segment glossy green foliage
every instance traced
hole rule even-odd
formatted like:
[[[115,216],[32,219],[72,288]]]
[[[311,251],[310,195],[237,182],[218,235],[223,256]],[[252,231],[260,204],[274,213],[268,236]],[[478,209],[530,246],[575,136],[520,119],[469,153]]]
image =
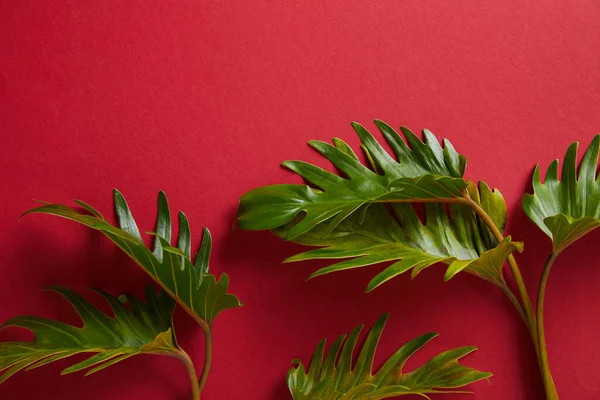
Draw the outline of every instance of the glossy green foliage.
[[[284,225],[300,213],[306,214],[286,233],[286,239],[290,240],[310,230],[324,221],[328,221],[330,230],[350,215],[361,210],[363,215],[370,204],[382,198],[404,200],[409,199],[411,194],[418,196],[448,198],[460,197],[466,183],[462,179],[466,163],[465,158],[457,153],[447,140],[443,149],[430,131],[425,131],[426,144],[408,129],[403,128],[403,133],[413,148],[409,148],[393,129],[381,121],[375,122],[402,163],[398,163],[388,154],[368,131],[359,124],[352,125],[359,136],[373,166],[373,170],[362,164],[351,148],[340,139],[334,139],[334,145],[318,141],[308,142],[347,177],[339,176],[316,166],[300,161],[287,161],[282,164],[310,182],[313,187],[305,185],[275,185],[255,189],[242,197],[238,216],[240,227],[244,229],[272,229]]]
[[[309,367],[307,371],[299,359],[292,362],[297,365],[289,370],[287,377],[287,383],[294,400],[375,400],[413,394],[428,398],[427,394],[440,393],[458,393],[455,389],[463,387],[473,382],[490,377],[492,374],[463,366],[458,360],[477,349],[473,347],[463,347],[447,351],[437,355],[418,368],[410,372],[404,372],[403,368],[408,359],[435,337],[438,333],[427,333],[405,344],[390,357],[377,372],[373,374],[373,363],[377,347],[389,314],[384,314],[372,327],[354,363],[354,349],[363,326],[356,327],[348,336],[342,335],[332,345],[325,355],[325,339],[319,343],[314,353]]]
[[[444,279],[449,279],[462,270],[470,272],[501,287],[506,285],[502,272],[504,261],[511,252],[522,249],[521,243],[511,242],[509,237],[500,244],[470,207],[470,199],[489,214],[500,230],[504,228],[506,217],[506,207],[502,196],[497,190],[493,191],[482,181],[478,186],[463,179],[466,162],[464,156],[458,154],[449,142],[444,140],[443,149],[430,131],[424,131],[424,142],[406,128],[401,128],[407,143],[390,127],[381,121],[375,121],[399,161],[394,160],[364,127],[352,124],[362,142],[370,167],[361,164],[357,156],[348,145],[339,139],[333,139],[333,145],[314,141],[309,143],[346,176],[340,176],[310,164],[299,161],[287,161],[283,165],[300,175],[312,185],[276,185],[257,188],[242,196],[238,212],[239,226],[243,229],[271,229],[285,239],[306,245],[322,247],[287,259],[293,261],[313,259],[347,259],[317,271],[313,276],[390,261],[397,261],[370,281],[367,290],[371,290],[398,275],[410,270],[414,276],[430,265],[443,262],[448,265]],[[421,221],[413,206],[414,202],[425,202],[425,222]]]
[[[171,245],[171,217],[166,195],[161,191],[158,197],[158,209],[154,245],[154,249],[150,250],[144,243],[137,225],[125,200],[119,191],[115,190],[114,195],[115,208],[120,228],[113,226],[94,208],[80,201],[75,202],[88,212],[82,212],[61,204],[45,204],[26,213],[42,213],[60,216],[80,223],[91,228],[102,232],[140,266],[192,316],[198,323],[210,325],[222,310],[242,306],[237,296],[227,293],[229,277],[224,273],[218,281],[209,271],[209,263],[212,241],[209,231],[205,228],[201,245],[193,263],[191,256],[191,240],[190,229],[187,217],[180,211],[179,216],[179,234],[176,247]]]
[[[72,290],[62,287],[54,287],[49,289],[56,292],[68,300],[81,318],[83,326],[79,327],[48,319],[30,316],[24,316],[13,318],[5,322],[0,328],[11,327],[21,327],[29,330],[35,334],[35,339],[30,342],[0,342],[0,383],[17,372],[25,369],[30,370],[81,353],[94,353],[94,355],[63,370],[62,375],[87,369],[86,376],[138,354],[173,354],[179,351],[174,338],[171,317],[176,304],[166,292],[156,293],[152,287],[148,287],[146,291],[147,304],[132,296],[125,295],[118,298],[99,290],[94,290],[109,303],[114,313],[114,317],[107,316],[87,300]]]
[[[600,225],[600,181],[596,178],[600,143],[600,135],[596,135],[585,152],[578,171],[577,170],[577,153],[578,143],[574,142],[567,150],[563,163],[560,182],[558,176],[559,161],[555,160],[550,164],[543,183],[541,182],[539,167],[536,166],[533,177],[534,194],[526,194],[523,199],[523,208],[530,219],[553,240],[553,252],[557,254],[586,234]]]

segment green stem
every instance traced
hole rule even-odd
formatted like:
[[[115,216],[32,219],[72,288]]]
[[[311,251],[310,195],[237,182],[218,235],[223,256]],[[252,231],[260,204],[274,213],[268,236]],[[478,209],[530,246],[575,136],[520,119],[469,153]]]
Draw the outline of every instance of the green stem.
[[[538,350],[536,322],[530,297],[521,274],[517,262],[512,254],[507,257],[508,263],[518,289],[525,312],[526,320],[526,324],[532,337],[537,354]],[[504,241],[504,236],[492,219],[485,211],[482,207],[470,198],[465,195],[468,204],[473,210],[482,220],[488,227],[498,242]]]
[[[206,323],[201,325],[204,332],[205,348],[204,363],[200,379],[198,383],[199,390],[202,391],[207,381],[211,366],[212,360],[212,331],[210,326]]]
[[[183,349],[179,349],[176,354],[176,357],[184,363],[186,367],[189,377],[192,389],[192,400],[200,400],[200,396],[201,390],[197,382],[197,376],[195,368],[191,359],[187,353]]]
[[[534,314],[532,304],[517,263],[512,253],[507,259],[509,265],[519,291],[526,315],[528,323],[526,323],[530,332],[538,359],[547,400],[558,400],[558,396],[549,366],[546,348],[543,321],[543,304],[546,285],[551,266],[555,258],[551,253],[543,273],[538,291],[537,302],[537,315]],[[487,225],[495,237],[497,241],[502,241],[504,237],[489,215],[473,200],[465,196],[469,204],[474,211]]]
[[[504,286],[501,287],[502,290],[511,302],[515,307],[521,316],[526,326],[528,326],[528,322],[526,313],[525,312],[523,307],[513,292],[504,281]]]
[[[538,289],[536,310],[537,316],[537,337],[539,348],[539,354],[542,371],[543,382],[546,395],[548,400],[557,400],[558,396],[549,366],[544,327],[544,306],[545,294],[548,280],[552,266],[556,258],[556,254],[552,251],[547,260],[540,280],[540,284]]]

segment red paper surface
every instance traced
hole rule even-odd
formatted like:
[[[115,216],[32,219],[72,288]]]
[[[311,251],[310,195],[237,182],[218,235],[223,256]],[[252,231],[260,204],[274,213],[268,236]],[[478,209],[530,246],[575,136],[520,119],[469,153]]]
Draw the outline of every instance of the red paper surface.
[[[379,117],[396,127],[403,124],[417,130],[425,127],[454,144],[469,159],[468,178],[481,179],[502,190],[509,208],[509,234],[526,242],[524,255],[518,256],[526,281],[533,293],[550,241],[527,220],[519,205],[536,162],[545,167],[576,139],[586,146],[600,127],[600,37],[598,30],[600,7],[597,1],[323,1],[51,1],[5,0],[0,2],[0,185],[3,196],[0,218],[0,321],[20,314],[34,314],[78,323],[73,311],[57,295],[40,290],[57,283],[81,290],[90,285],[116,293],[131,291],[139,294],[149,278],[100,235],[68,221],[46,216],[28,216],[18,223],[19,214],[33,206],[32,199],[60,202],[81,198],[110,216],[114,186],[125,194],[142,230],[153,230],[157,190],[166,190],[174,210],[186,210],[196,241],[203,225],[214,233],[213,271],[231,275],[231,289],[243,302],[245,307],[222,314],[215,323],[215,362],[203,399],[289,399],[283,377],[296,355],[307,361],[317,342],[324,337],[333,338],[360,323],[372,324],[383,311],[392,313],[380,347],[379,361],[406,341],[431,330],[441,335],[407,366],[412,368],[438,352],[455,346],[476,345],[480,350],[464,359],[465,364],[495,373],[491,381],[472,384],[473,395],[451,395],[447,399],[542,399],[541,385],[528,333],[510,303],[491,285],[465,274],[443,284],[443,267],[430,268],[413,280],[403,275],[366,296],[363,289],[380,266],[303,281],[323,263],[313,262],[282,266],[279,262],[300,249],[265,233],[232,230],[238,197],[252,187],[300,180],[277,166],[284,158],[323,162],[305,144],[308,140],[340,137],[356,146],[358,142],[348,123],[355,120],[374,130],[371,120]],[[549,357],[562,399],[600,399],[597,361],[600,269],[596,255],[599,234],[595,232],[563,253],[550,278],[546,308]],[[143,355],[87,378],[79,374],[58,376],[65,363],[18,374],[0,386],[1,399],[189,399],[186,371],[177,361]],[[178,312],[175,320],[181,342],[201,365],[202,335],[185,314]],[[17,330],[0,331],[1,340],[31,337]]]

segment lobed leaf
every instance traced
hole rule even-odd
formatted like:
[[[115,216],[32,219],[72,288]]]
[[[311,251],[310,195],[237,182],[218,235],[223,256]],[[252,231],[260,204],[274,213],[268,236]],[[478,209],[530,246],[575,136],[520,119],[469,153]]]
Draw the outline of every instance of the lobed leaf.
[[[446,281],[461,271],[469,272],[502,288],[507,288],[502,271],[505,259],[512,251],[522,251],[522,244],[506,239],[499,244],[485,223],[468,207],[469,199],[485,210],[501,231],[506,223],[506,207],[502,195],[482,182],[478,186],[463,179],[466,161],[446,140],[443,149],[430,131],[424,131],[425,141],[421,140],[407,128],[401,128],[407,143],[389,126],[380,121],[375,121],[397,158],[396,162],[361,125],[352,124],[360,138],[371,168],[361,164],[352,149],[340,139],[334,139],[333,145],[314,141],[309,143],[347,177],[342,177],[310,164],[299,161],[288,161],[283,164],[308,181],[310,185],[273,185],[255,189],[242,196],[238,212],[239,226],[243,229],[270,229],[283,238],[305,245],[322,247],[290,258],[286,262],[323,258],[344,260],[317,271],[313,276],[390,261],[395,262],[373,279],[366,290],[371,290],[400,274],[412,270],[413,277],[425,268],[437,263],[447,263]],[[411,202],[426,202],[425,222],[421,221]],[[441,203],[449,203],[448,211]]]
[[[150,285],[146,290],[146,304],[133,296],[126,295],[119,299],[101,290],[93,290],[109,302],[114,314],[114,318],[104,314],[87,300],[72,290],[62,287],[53,287],[48,289],[58,293],[70,303],[81,318],[83,326],[79,327],[48,319],[31,316],[23,316],[10,319],[0,326],[0,330],[7,327],[20,327],[34,332],[35,338],[30,342],[0,342],[0,383],[21,370],[31,370],[74,355],[84,353],[93,353],[93,355],[63,370],[62,375],[87,369],[87,375],[97,372],[109,366],[139,354],[175,354],[179,350],[174,337],[171,317],[176,304],[171,297],[164,292],[156,293]],[[129,309],[124,303],[129,303]]]
[[[600,145],[600,135],[596,135],[585,152],[578,171],[576,162],[578,142],[574,142],[568,149],[563,162],[561,179],[558,178],[559,161],[555,160],[550,164],[543,183],[541,182],[539,166],[535,168],[532,181],[534,193],[525,195],[522,201],[524,210],[528,217],[545,233],[553,240],[553,253],[558,254],[581,237],[600,226],[600,183],[597,177],[597,167]]]
[[[178,215],[179,223],[179,234],[176,248],[171,243],[171,217],[166,195],[161,190],[158,197],[158,208],[154,246],[153,251],[145,246],[139,230],[125,199],[119,191],[115,189],[114,194],[115,209],[120,227],[113,226],[96,211],[85,203],[79,202],[92,216],[64,205],[47,203],[24,214],[41,213],[59,216],[69,219],[101,232],[113,242],[141,267],[199,323],[210,326],[219,313],[226,309],[240,307],[241,303],[235,295],[227,293],[229,278],[227,274],[222,274],[219,280],[209,273],[209,262],[212,240],[209,230],[204,227],[202,242],[194,262],[192,262],[190,229],[187,217],[181,211]]]
[[[438,393],[457,393],[457,389],[479,380],[489,378],[493,374],[479,371],[459,364],[459,359],[476,350],[476,347],[464,347],[450,350],[437,355],[418,368],[410,372],[404,372],[403,369],[408,359],[435,337],[438,333],[427,333],[405,344],[392,355],[377,372],[373,373],[373,363],[377,347],[389,314],[383,314],[372,327],[354,363],[354,350],[363,325],[356,327],[348,336],[342,335],[333,344],[325,356],[325,339],[319,343],[314,353],[307,372],[301,361],[297,359],[291,362],[296,365],[288,371],[287,378],[288,386],[294,400],[334,400],[341,399],[364,400],[376,400],[411,394],[420,395],[428,399],[427,394]]]
[[[243,229],[259,230],[276,228],[289,222],[301,213],[305,214],[287,233],[286,239],[291,240],[309,231],[322,222],[332,220],[331,228],[361,208],[379,200],[390,200],[407,201],[416,195],[431,198],[453,199],[460,196],[466,184],[462,179],[466,162],[465,158],[457,153],[447,140],[443,149],[430,131],[425,131],[425,144],[407,128],[402,128],[405,136],[413,148],[409,148],[393,129],[381,121],[375,121],[378,127],[402,162],[398,163],[388,154],[367,130],[357,123],[352,124],[372,164],[375,171],[361,164],[348,145],[339,139],[334,140],[334,145],[318,141],[310,141],[309,144],[346,175],[347,179],[315,166],[301,161],[287,161],[282,164],[311,183],[313,187],[305,185],[273,185],[255,189],[242,196],[238,213],[239,226]]]

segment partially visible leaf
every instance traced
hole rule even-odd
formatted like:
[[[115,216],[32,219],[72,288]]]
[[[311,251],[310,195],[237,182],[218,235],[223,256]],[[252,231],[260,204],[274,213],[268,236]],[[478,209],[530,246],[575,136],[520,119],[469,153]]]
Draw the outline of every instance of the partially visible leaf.
[[[192,316],[198,323],[210,326],[218,314],[225,309],[240,307],[241,303],[235,295],[227,293],[229,278],[227,274],[222,274],[218,281],[209,271],[208,265],[212,240],[208,229],[204,228],[201,246],[193,264],[191,256],[191,240],[189,224],[186,215],[179,212],[179,235],[176,248],[171,245],[171,218],[167,198],[163,191],[159,192],[154,251],[146,247],[127,203],[121,193],[115,189],[114,194],[115,209],[119,222],[120,228],[113,226],[96,211],[85,203],[77,202],[94,215],[85,214],[65,205],[48,203],[25,213],[42,213],[60,216],[77,222],[103,233],[140,266]]]
[[[176,354],[179,350],[173,334],[172,317],[176,302],[165,292],[156,293],[150,285],[146,290],[146,304],[133,296],[125,295],[122,300],[100,290],[94,290],[109,303],[114,313],[114,317],[110,317],[103,313],[87,300],[72,290],[62,287],[53,287],[49,289],[58,293],[70,303],[81,318],[83,326],[79,327],[48,319],[30,316],[15,317],[5,322],[0,328],[19,327],[27,329],[36,334],[32,342],[0,342],[0,383],[23,369],[30,370],[81,353],[93,353],[94,355],[63,370],[62,375],[87,369],[86,376],[130,357],[140,354]],[[123,302],[129,303],[129,309]]]
[[[553,253],[558,254],[581,237],[600,226],[600,182],[596,177],[600,143],[600,135],[596,135],[587,149],[581,162],[578,173],[576,165],[578,142],[574,142],[568,149],[563,162],[561,180],[558,180],[558,160],[554,160],[549,166],[543,184],[540,179],[539,166],[536,166],[533,177],[534,194],[526,194],[523,198],[523,208],[530,219],[545,233],[553,240]]]
[[[374,204],[369,207],[368,216],[361,224],[360,213],[352,215],[340,223],[332,230],[323,223],[293,241],[301,244],[321,247],[288,258],[285,262],[290,262],[317,259],[345,259],[314,272],[310,277],[392,261],[396,261],[373,278],[366,288],[370,291],[399,275],[412,270],[412,278],[426,268],[437,263],[442,263],[448,265],[444,280],[448,280],[461,271],[469,272],[502,288],[506,285],[503,273],[504,261],[511,252],[523,250],[522,242],[512,242],[510,237],[499,243],[490,235],[485,235],[481,232],[488,232],[471,210],[462,205],[454,205],[450,206],[451,216],[447,216],[444,206],[437,204],[426,204],[426,224],[422,223],[410,204],[398,204],[394,203],[389,208],[382,204]],[[483,189],[481,198],[500,195]],[[287,226],[274,230],[280,236],[285,237]]]
[[[404,372],[403,369],[408,359],[435,337],[438,333],[427,333],[405,344],[392,355],[377,372],[373,373],[373,366],[376,349],[388,317],[385,313],[372,327],[354,363],[354,349],[363,326],[356,327],[348,336],[342,335],[334,343],[325,356],[325,339],[319,343],[307,371],[300,360],[294,360],[295,367],[291,368],[287,375],[287,383],[294,400],[376,400],[411,394],[419,395],[428,398],[427,394],[438,393],[458,393],[457,389],[479,380],[488,378],[493,374],[479,371],[459,364],[459,359],[476,350],[476,347],[464,347],[451,350],[439,354],[420,367],[410,372]]]
[[[491,218],[500,231],[502,232],[506,226],[507,212],[506,204],[502,195],[498,189],[492,190],[484,181],[479,181],[479,185],[469,184],[467,187],[468,196],[484,210]],[[477,218],[479,234],[486,248],[491,249],[499,243],[481,219]]]

